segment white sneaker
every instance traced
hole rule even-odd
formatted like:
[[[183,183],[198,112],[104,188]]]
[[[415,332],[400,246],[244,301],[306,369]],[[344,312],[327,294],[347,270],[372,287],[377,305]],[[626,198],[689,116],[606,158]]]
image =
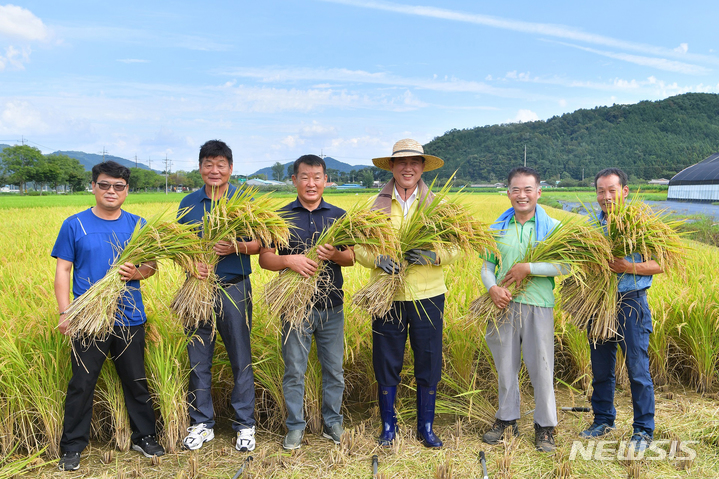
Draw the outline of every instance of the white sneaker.
[[[256,445],[255,438],[255,427],[241,429],[237,434],[236,447],[237,451],[246,452],[253,451]]]
[[[184,438],[183,443],[186,448],[190,450],[196,450],[202,447],[204,443],[214,439],[214,432],[212,428],[207,428],[203,422],[190,427],[188,429],[189,434]]]

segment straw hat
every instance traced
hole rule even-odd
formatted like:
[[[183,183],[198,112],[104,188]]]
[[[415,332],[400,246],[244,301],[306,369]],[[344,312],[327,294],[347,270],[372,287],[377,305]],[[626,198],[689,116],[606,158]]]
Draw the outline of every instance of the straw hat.
[[[422,145],[417,141],[410,139],[403,139],[396,142],[393,147],[393,152],[391,156],[372,159],[373,164],[379,168],[387,171],[391,171],[391,160],[404,157],[414,157],[418,156],[424,158],[424,170],[425,172],[437,169],[444,165],[444,161],[438,157],[425,154]]]

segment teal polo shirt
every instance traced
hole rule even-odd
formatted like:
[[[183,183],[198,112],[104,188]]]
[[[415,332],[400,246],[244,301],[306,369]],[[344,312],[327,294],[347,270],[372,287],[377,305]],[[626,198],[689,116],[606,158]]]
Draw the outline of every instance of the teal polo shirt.
[[[502,260],[502,266],[497,276],[497,284],[499,284],[511,267],[522,260],[528,247],[532,246],[536,241],[535,228],[536,224],[534,216],[522,225],[513,217],[508,228],[504,231],[497,244]],[[554,279],[550,277],[533,276],[529,275],[524,281],[525,287],[521,294],[514,296],[513,301],[525,304],[543,307],[553,307],[555,302],[553,291],[554,285]],[[556,227],[560,222],[550,217],[552,224],[552,228]],[[496,263],[496,258],[490,256],[488,260]]]

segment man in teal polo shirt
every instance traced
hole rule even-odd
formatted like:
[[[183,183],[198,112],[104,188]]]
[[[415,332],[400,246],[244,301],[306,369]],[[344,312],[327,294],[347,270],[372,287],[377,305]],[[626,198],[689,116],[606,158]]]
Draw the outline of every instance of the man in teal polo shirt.
[[[492,228],[501,230],[501,237],[497,243],[502,259],[502,266],[497,275],[497,265],[493,258],[485,260],[481,273],[482,281],[495,305],[504,311],[496,323],[490,323],[487,328],[486,339],[493,356],[498,376],[499,407],[493,427],[482,436],[485,443],[496,444],[503,438],[507,429],[511,428],[514,435],[519,434],[516,420],[520,418],[520,396],[518,376],[523,356],[535,392],[535,405],[534,420],[536,449],[549,453],[555,449],[553,435],[557,420],[553,381],[554,351],[553,293],[554,281],[552,277],[569,272],[567,266],[550,263],[520,263],[528,247],[545,238],[560,222],[549,217],[536,202],[541,195],[539,173],[532,168],[517,167],[508,174],[508,194],[512,207],[502,214]],[[523,284],[523,291],[514,297],[508,288],[512,283]]]

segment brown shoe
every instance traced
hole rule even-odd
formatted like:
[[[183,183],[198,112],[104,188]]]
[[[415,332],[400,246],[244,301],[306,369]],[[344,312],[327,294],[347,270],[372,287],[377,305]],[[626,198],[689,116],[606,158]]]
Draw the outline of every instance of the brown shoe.
[[[491,429],[486,432],[482,437],[482,440],[486,443],[493,445],[498,444],[500,440],[504,439],[506,431],[511,428],[512,435],[516,436],[520,433],[515,419],[514,421],[505,421],[497,418]]]

